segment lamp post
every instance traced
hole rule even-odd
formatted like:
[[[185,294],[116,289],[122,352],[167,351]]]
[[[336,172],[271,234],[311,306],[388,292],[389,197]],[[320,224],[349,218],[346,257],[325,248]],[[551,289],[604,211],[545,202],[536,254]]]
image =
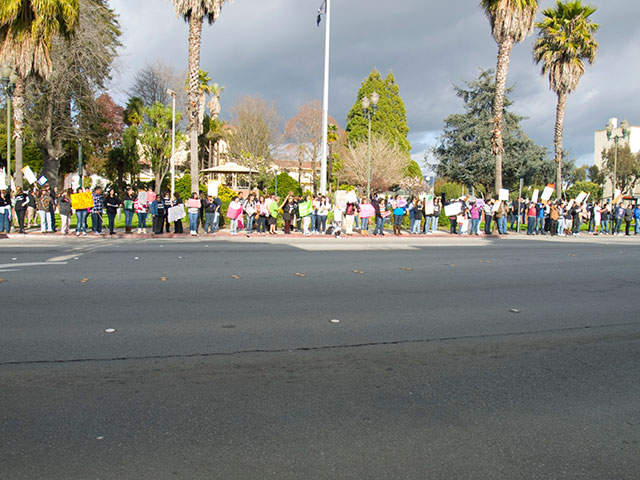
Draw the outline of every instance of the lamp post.
[[[361,102],[364,118],[368,120],[368,156],[367,191],[367,199],[371,199],[370,188],[372,173],[371,166],[371,135],[372,117],[376,114],[379,100],[379,96],[375,90],[369,97],[363,97]]]
[[[7,112],[7,175],[10,189],[11,177],[11,100],[17,79],[17,75],[8,64],[5,63],[0,66],[0,84],[1,84],[6,98]]]
[[[176,92],[171,89],[167,89],[167,94],[171,95],[172,99],[172,143],[170,164],[171,176],[171,198],[173,199],[175,188],[175,158],[174,160],[175,152],[175,112]],[[160,186],[156,186],[157,189]]]
[[[621,121],[621,135],[613,135],[614,126],[610,119],[606,126],[606,130],[607,140],[609,141],[613,140],[615,145],[614,154],[614,164],[612,184],[612,201],[615,196],[616,185],[617,181],[617,156],[618,142],[623,139],[628,139],[630,135],[630,131],[629,124],[627,120]]]

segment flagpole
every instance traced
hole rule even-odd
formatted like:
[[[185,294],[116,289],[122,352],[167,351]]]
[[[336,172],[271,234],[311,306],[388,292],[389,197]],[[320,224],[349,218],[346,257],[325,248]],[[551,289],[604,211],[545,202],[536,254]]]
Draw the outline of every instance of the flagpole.
[[[326,195],[327,191],[327,158],[328,136],[328,111],[329,89],[329,68],[330,46],[330,8],[331,0],[325,0],[325,12],[326,16],[325,37],[325,54],[324,77],[322,122],[323,120],[322,149],[321,158],[320,191],[321,195]]]

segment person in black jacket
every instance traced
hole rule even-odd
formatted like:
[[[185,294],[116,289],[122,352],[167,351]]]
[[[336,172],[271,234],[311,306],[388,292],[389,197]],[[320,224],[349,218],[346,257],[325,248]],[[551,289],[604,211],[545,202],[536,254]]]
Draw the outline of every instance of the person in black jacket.
[[[109,231],[110,235],[115,234],[114,227],[118,208],[121,203],[120,199],[115,195],[115,191],[112,189],[110,189],[104,201],[108,217],[109,227]]]
[[[10,195],[6,189],[0,190],[0,232],[4,232],[9,233],[11,224],[11,216],[12,208]]]
[[[27,209],[30,202],[30,196],[28,193],[24,193],[22,187],[16,187],[16,193],[14,207],[18,221],[19,229],[19,233],[25,233],[25,217]]]
[[[165,223],[164,227],[166,232],[170,234],[170,223],[168,217],[168,210],[172,207],[172,203],[170,195],[170,192],[166,191],[165,191],[163,196],[163,200],[165,217]]]

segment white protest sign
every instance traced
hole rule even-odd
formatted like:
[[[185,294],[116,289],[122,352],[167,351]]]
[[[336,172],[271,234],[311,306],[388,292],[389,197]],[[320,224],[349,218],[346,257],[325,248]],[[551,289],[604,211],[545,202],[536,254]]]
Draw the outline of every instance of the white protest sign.
[[[535,189],[532,195],[532,199],[530,200],[534,203],[537,203],[539,194],[539,189]]]
[[[342,209],[346,208],[347,198],[347,192],[344,190],[339,190],[335,192],[335,205],[338,206]]]
[[[499,200],[493,205],[492,210],[492,214],[493,214],[497,213],[500,208],[502,204],[502,201]]]
[[[447,217],[451,217],[459,215],[462,211],[462,203],[460,202],[455,202],[444,207],[445,214]]]
[[[140,205],[144,205],[146,206],[148,204],[147,193],[146,191],[141,191],[143,192],[139,192],[138,197],[138,202]]]
[[[38,179],[38,183],[41,187],[42,186],[47,182],[47,178],[44,176],[42,176]]]
[[[541,196],[541,200],[546,202],[550,200],[553,193],[555,189],[555,185],[553,184],[548,184],[544,189]]]
[[[178,205],[176,206],[170,207],[168,210],[168,221],[170,222],[174,222],[180,220],[186,216],[186,214],[183,206],[182,205]]]
[[[432,215],[436,212],[435,211],[434,201],[433,198],[426,200],[424,208],[424,211],[425,215]]]
[[[499,200],[504,201],[508,201],[509,199],[509,190],[507,189],[500,189],[499,192]]]
[[[354,190],[350,190],[352,191],[347,192],[346,199],[348,203],[357,203],[358,201],[358,199],[355,191]]]
[[[215,180],[213,181],[209,181],[208,184],[208,195],[213,197],[217,197],[219,188],[220,182],[219,180]]]
[[[575,203],[580,204],[586,199],[587,195],[587,193],[583,191],[581,191],[579,195],[576,197],[575,202]]]
[[[3,169],[1,172],[0,170],[0,190],[7,190],[8,187],[6,181],[6,173]]]
[[[613,203],[615,204],[620,202],[621,201],[623,197],[622,193],[620,189],[616,189],[614,195]]]
[[[23,173],[25,177],[30,184],[33,184],[37,182],[37,179],[35,175],[29,166],[25,166],[22,170]]]

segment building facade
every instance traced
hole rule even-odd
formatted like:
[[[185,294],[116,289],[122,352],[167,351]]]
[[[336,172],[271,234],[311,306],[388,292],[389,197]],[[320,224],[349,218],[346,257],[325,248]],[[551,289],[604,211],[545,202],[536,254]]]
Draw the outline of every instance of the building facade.
[[[608,141],[606,129],[604,129],[594,132],[594,163],[602,172],[605,163],[602,157],[602,152],[615,146],[614,136],[622,137],[623,135],[621,126],[616,118],[609,119],[613,126],[612,139]],[[640,152],[640,127],[636,126],[629,126],[630,133],[628,139],[620,139],[618,143],[618,148],[628,143],[632,153],[636,153]],[[611,177],[605,178],[603,198],[611,198],[613,194],[613,183]],[[632,194],[635,198],[640,196],[640,184],[636,184]]]

